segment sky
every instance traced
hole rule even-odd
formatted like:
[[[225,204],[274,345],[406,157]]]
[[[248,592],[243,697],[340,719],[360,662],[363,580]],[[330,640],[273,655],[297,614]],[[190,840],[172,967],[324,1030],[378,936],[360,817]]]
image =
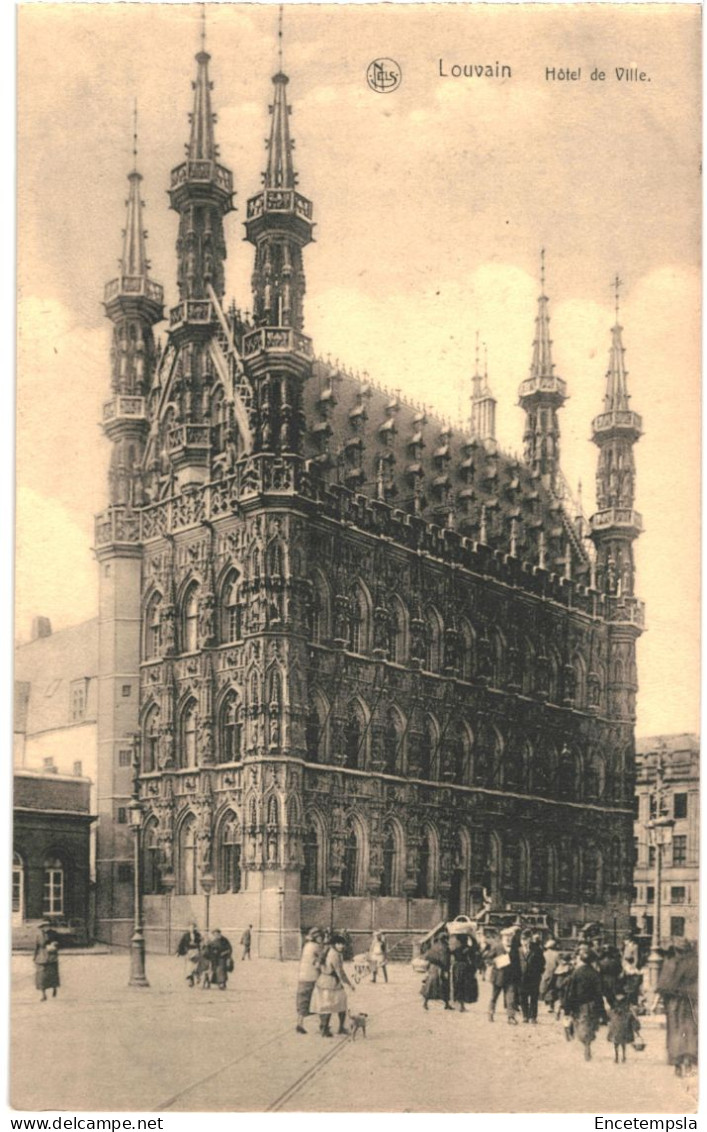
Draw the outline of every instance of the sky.
[[[618,276],[632,407],[643,415],[645,433],[636,449],[637,501],[646,528],[637,545],[637,592],[646,601],[648,630],[639,642],[638,735],[699,730],[700,27],[698,6],[287,5],[284,22],[284,54],[301,191],[315,203],[316,243],[306,249],[306,328],[319,352],[455,419],[467,412],[476,332],[486,345],[501,447],[521,452],[523,419],[516,393],[530,366],[541,246],[545,248],[554,361],[571,394],[560,415],[562,467],[573,488],[581,479],[585,512],[593,512],[597,449],[589,442],[591,420],[601,409],[614,309],[613,277]],[[26,640],[33,615],[49,615],[55,630],[96,614],[97,573],[91,550],[94,514],[106,506],[108,446],[97,424],[109,392],[110,327],[101,306],[104,283],[116,276],[131,160],[133,104],[138,103],[139,156],[152,277],[165,286],[167,307],[176,301],[176,215],[168,210],[169,170],[183,160],[202,7],[174,4],[35,4],[19,9],[18,114],[18,293],[16,635]],[[245,201],[260,188],[272,77],[277,67],[277,10],[273,5],[209,5],[205,8],[221,161],[234,171],[238,211],[227,217],[227,297],[249,308],[252,247],[241,242]],[[396,92],[380,95],[366,85],[366,67],[380,56],[397,61],[403,78]],[[454,64],[496,64],[511,66],[511,79],[444,77]],[[547,80],[546,68],[582,69],[579,80]],[[646,82],[617,81],[614,68],[633,68],[646,74]],[[590,80],[593,69],[604,70],[605,82]]]

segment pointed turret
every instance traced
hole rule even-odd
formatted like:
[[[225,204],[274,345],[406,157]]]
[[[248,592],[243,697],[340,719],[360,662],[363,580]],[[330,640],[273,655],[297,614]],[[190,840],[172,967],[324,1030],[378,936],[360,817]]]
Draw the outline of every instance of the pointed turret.
[[[296,185],[296,175],[294,171],[292,155],[293,144],[289,131],[289,109],[286,97],[286,89],[289,79],[283,72],[277,72],[272,80],[274,86],[273,103],[271,107],[272,120],[270,136],[268,142],[268,160],[264,178],[265,189],[276,189],[281,188],[294,189]]]
[[[244,337],[243,352],[250,373],[259,386],[260,418],[260,436],[255,444],[265,450],[299,451],[304,426],[300,383],[310,374],[313,354],[311,340],[302,333],[304,323],[303,304],[306,284],[301,250],[313,240],[312,203],[296,190],[297,178],[292,159],[293,142],[289,132],[289,113],[286,91],[289,80],[282,70],[282,31],[280,14],[280,66],[273,78],[273,101],[270,107],[272,119],[262,191],[247,201],[246,238],[255,246],[255,260],[252,278],[254,331]],[[278,388],[279,396],[273,399],[272,388]]]
[[[492,396],[488,382],[488,370],[487,349],[484,343],[484,373],[480,373],[479,346],[479,337],[477,331],[476,340],[476,348],[475,371],[472,378],[471,419],[471,433],[474,438],[481,440],[485,445],[495,441],[495,429],[496,399]]]
[[[519,404],[526,414],[524,437],[524,460],[532,471],[544,478],[549,487],[554,488],[559,467],[559,441],[560,433],[557,412],[567,398],[567,385],[563,379],[555,375],[549,326],[549,300],[545,292],[545,251],[541,251],[541,293],[538,299],[538,311],[535,322],[535,333],[530,375],[519,387]]]
[[[591,536],[597,548],[597,574],[599,586],[626,597],[633,595],[634,581],[633,542],[642,530],[642,518],[634,509],[635,481],[634,446],[642,434],[642,418],[630,409],[625,359],[618,305],[620,279],[614,279],[615,301],[615,322],[611,332],[611,342],[604,400],[604,412],[593,419],[592,426],[592,439],[599,449],[597,477],[597,512],[591,517]]]
[[[106,314],[113,324],[113,341],[111,353],[111,398],[103,405],[103,429],[113,444],[109,476],[111,503],[131,506],[142,501],[140,484],[142,456],[147,429],[146,400],[150,390],[156,357],[153,327],[163,316],[163,288],[150,279],[142,217],[143,202],[140,195],[141,175],[137,169],[137,127],[135,118],[133,145],[134,166],[128,176],[129,186],[126,226],[123,232],[123,246],[119,277],[105,286],[104,303]]]
[[[173,331],[185,325],[205,325],[215,318],[209,300],[211,287],[220,301],[224,293],[224,265],[226,250],[222,218],[233,209],[233,179],[231,171],[218,162],[219,152],[214,139],[214,123],[216,119],[211,106],[211,84],[208,67],[211,56],[204,49],[205,32],[202,26],[202,49],[196,54],[197,76],[193,83],[194,99],[189,143],[186,147],[187,160],[171,171],[170,206],[181,215],[177,245],[180,304],[170,312],[170,324]],[[188,300],[202,300],[193,304]]]

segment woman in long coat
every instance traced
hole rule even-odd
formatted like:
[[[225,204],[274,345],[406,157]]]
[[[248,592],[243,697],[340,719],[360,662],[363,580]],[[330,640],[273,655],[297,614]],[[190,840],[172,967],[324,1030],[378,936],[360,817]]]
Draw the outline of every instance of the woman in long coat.
[[[194,987],[199,978],[198,970],[202,943],[202,937],[197,928],[196,922],[192,921],[190,927],[181,937],[177,949],[177,955],[184,958],[185,966],[185,977],[190,987]]]
[[[39,924],[36,939],[33,959],[35,966],[35,984],[37,989],[41,991],[41,1001],[46,1001],[48,988],[52,990],[52,997],[56,997],[57,991],[60,984],[58,954],[59,938],[48,921],[44,921]]]
[[[446,1011],[452,1009],[449,1001],[450,991],[450,954],[447,936],[444,932],[434,944],[424,953],[423,958],[429,963],[429,968],[422,985],[421,992],[423,999],[423,1008],[428,1011],[428,1001],[433,1000],[443,1000]]]
[[[578,964],[565,986],[563,1006],[565,1013],[572,1018],[574,1035],[584,1046],[584,1060],[591,1060],[591,1045],[595,1038],[600,1019],[603,1013],[603,1005],[600,976],[591,964],[591,953],[588,947],[580,946],[577,957]]]
[[[229,971],[233,970],[232,945],[221,933],[219,929],[214,929],[210,939],[204,950],[204,955],[211,965],[211,982],[216,984],[220,990],[225,990],[227,985]]]
[[[450,937],[449,948],[451,959],[450,981],[451,987],[451,998],[458,1006],[461,1013],[466,1010],[466,1004],[475,1003],[478,999],[478,984],[476,976],[477,969],[481,962],[478,944],[466,935]]]
[[[656,991],[664,1001],[666,1011],[668,1063],[675,1067],[675,1072],[679,1077],[690,1071],[691,1066],[697,1064],[698,1046],[698,953],[686,942],[676,943],[676,957],[664,959]]]
[[[352,993],[354,989],[344,970],[342,957],[345,945],[344,937],[334,933],[320,963],[320,973],[315,984],[311,1002],[311,1011],[320,1015],[320,1032],[323,1037],[331,1037],[330,1020],[332,1014],[337,1014],[339,1021],[339,1034],[348,1034],[345,1024],[347,1007],[346,985]]]
[[[296,1032],[303,1034],[307,1032],[304,1027],[304,1020],[311,1012],[311,1001],[316,981],[320,972],[319,965],[323,935],[319,929],[311,929],[307,934],[301,955],[296,996],[296,1003],[297,1019]]]

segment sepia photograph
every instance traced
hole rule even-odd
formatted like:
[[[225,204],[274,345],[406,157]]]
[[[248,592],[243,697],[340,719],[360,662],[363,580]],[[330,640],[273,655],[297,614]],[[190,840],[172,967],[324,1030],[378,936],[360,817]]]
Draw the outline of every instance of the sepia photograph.
[[[701,7],[697,4],[141,3],[23,3],[17,6],[17,320],[14,670],[9,1094],[11,1107],[23,1113],[673,1113],[696,1128],[698,1027],[700,636]]]

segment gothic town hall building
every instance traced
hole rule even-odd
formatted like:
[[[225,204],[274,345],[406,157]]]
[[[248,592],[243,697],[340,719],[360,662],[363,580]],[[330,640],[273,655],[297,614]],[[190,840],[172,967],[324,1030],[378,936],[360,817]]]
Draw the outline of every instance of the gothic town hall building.
[[[198,55],[187,157],[171,171],[169,198],[177,217],[178,302],[167,313],[166,344],[158,349],[154,329],[165,318],[162,287],[149,276],[141,214],[140,173],[131,173],[120,275],[105,288],[105,311],[112,325],[110,395],[103,408],[103,429],[112,449],[108,505],[96,521],[95,546],[100,572],[97,915],[99,939],[126,941],[132,924],[131,829],[124,821],[133,785],[125,737],[139,734],[142,871],[148,947],[164,948],[193,915],[232,935],[252,923],[260,955],[294,956],[304,927],[330,921],[357,934],[380,926],[394,939],[481,906],[543,908],[563,927],[593,919],[628,921],[632,865],[636,640],[643,626],[643,607],[634,595],[633,542],[642,529],[634,504],[634,447],[642,421],[629,407],[620,325],[613,326],[603,406],[591,425],[598,452],[598,508],[587,524],[569,508],[559,465],[559,415],[568,390],[552,365],[547,296],[540,294],[530,371],[518,390],[525,417],[523,460],[504,455],[495,441],[495,402],[480,368],[473,378],[470,422],[461,430],[317,357],[304,329],[305,249],[313,237],[313,204],[296,186],[285,73],[275,74],[263,187],[246,201],[245,234],[253,247],[252,316],[246,317],[224,297],[224,219],[233,207],[233,179],[215,144],[208,53]]]

